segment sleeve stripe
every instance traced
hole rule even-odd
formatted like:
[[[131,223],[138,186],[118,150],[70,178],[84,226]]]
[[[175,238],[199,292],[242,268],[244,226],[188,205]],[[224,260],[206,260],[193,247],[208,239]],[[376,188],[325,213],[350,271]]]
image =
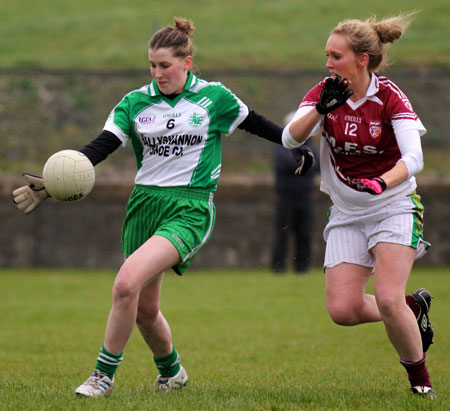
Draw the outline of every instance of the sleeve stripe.
[[[408,119],[413,120],[417,120],[418,116],[414,113],[404,112],[406,113],[397,113],[393,115],[392,116],[391,120]]]
[[[314,106],[318,103],[314,101],[304,101],[300,104],[299,108],[301,107],[310,106]]]

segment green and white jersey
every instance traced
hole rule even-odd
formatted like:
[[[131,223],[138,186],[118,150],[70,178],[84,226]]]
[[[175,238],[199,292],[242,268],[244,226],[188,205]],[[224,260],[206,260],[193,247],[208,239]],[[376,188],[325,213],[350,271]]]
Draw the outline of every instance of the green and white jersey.
[[[135,180],[135,184],[165,187],[180,186],[203,188],[215,191],[221,170],[221,134],[231,134],[235,129],[248,115],[248,107],[228,89],[220,83],[203,81],[189,72],[188,80],[182,93],[172,101],[161,94],[155,81],[139,89],[128,93],[112,111],[107,120],[104,129],[116,135],[125,144],[131,139],[137,162],[138,170]]]

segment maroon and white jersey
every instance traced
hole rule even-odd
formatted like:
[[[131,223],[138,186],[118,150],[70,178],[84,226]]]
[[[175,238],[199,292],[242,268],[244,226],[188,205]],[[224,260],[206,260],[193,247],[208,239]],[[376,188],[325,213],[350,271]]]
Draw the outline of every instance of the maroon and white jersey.
[[[345,104],[328,114],[316,126],[310,135],[316,135],[322,125],[321,152],[321,190],[329,195],[336,206],[344,212],[360,214],[377,209],[395,200],[411,193],[417,188],[414,175],[406,181],[376,196],[353,189],[347,183],[346,177],[371,178],[379,176],[394,167],[401,157],[395,134],[395,130],[418,130],[420,135],[425,134],[426,130],[417,116],[405,94],[390,79],[373,73],[366,96],[354,103],[349,98]],[[307,111],[313,109],[318,100],[325,81],[322,81],[307,93],[293,119],[299,118]]]

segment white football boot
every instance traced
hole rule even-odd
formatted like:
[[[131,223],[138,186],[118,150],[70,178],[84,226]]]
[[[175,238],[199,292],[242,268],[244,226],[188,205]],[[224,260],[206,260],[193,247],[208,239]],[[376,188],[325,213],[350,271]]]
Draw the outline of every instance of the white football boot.
[[[412,387],[411,390],[412,391],[414,395],[425,397],[430,397],[428,398],[433,399],[437,397],[437,394],[433,391],[431,387],[425,386],[414,386],[416,387]]]
[[[99,370],[95,370],[87,380],[75,390],[75,393],[80,396],[93,397],[106,396],[110,395],[113,389],[114,385],[114,376],[112,380],[108,377],[108,375]]]
[[[186,372],[184,368],[180,365],[180,370],[175,376],[171,377],[163,377],[160,375],[156,378],[155,385],[155,391],[163,391],[167,392],[173,390],[177,390],[182,388],[188,384],[188,377]]]

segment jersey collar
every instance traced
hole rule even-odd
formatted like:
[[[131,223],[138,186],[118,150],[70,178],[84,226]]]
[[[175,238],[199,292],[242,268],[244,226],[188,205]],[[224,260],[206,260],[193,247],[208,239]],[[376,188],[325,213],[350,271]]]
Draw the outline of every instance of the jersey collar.
[[[383,102],[377,96],[377,94],[379,90],[379,80],[378,76],[374,73],[371,73],[371,82],[370,84],[366,95],[367,99],[373,101],[378,104],[383,105]]]
[[[190,71],[188,71],[188,77],[183,91],[186,91],[193,87],[198,81],[198,78]],[[162,94],[159,89],[155,80],[153,79],[148,88],[148,92],[152,97],[157,96],[161,96]]]
[[[194,86],[198,81],[198,79],[193,73],[189,71],[188,73],[188,77],[184,90],[188,90]]]
[[[370,100],[379,104],[383,106],[383,102],[376,96],[379,90],[379,81],[378,77],[375,73],[371,73],[371,80],[367,91],[365,96],[358,101],[354,102],[350,99],[347,100],[347,104],[354,110],[358,109],[362,105],[367,101]]]
[[[379,89],[379,82],[378,77],[374,74],[376,73],[371,73],[371,81],[368,88],[366,95],[366,97],[369,97],[374,96],[378,93]]]

